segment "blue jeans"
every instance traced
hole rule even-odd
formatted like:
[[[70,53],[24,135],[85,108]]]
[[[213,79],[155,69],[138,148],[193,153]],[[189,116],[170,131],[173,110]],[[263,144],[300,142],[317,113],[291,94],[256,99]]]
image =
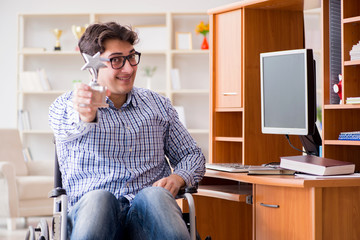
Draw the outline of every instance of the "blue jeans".
[[[79,240],[84,239],[94,239],[98,240],[102,239],[106,240],[113,239],[156,239],[160,240],[185,239],[191,239],[185,223],[182,218],[181,210],[170,192],[163,188],[159,187],[149,187],[140,191],[135,197],[131,206],[126,198],[116,199],[114,195],[107,191],[103,190],[98,190],[92,191],[84,195],[73,207],[68,215],[68,238]]]

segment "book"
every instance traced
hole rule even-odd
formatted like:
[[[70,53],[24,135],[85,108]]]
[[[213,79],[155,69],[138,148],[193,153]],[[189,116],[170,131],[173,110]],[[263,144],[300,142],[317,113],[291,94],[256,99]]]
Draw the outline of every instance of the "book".
[[[352,132],[341,132],[339,135],[338,140],[344,140],[359,141],[360,139],[360,132],[358,131],[354,131]]]
[[[248,175],[291,175],[295,174],[295,171],[293,170],[285,169],[278,166],[250,166],[248,169]]]
[[[349,104],[360,104],[360,97],[349,97],[346,99],[346,103]]]
[[[292,170],[299,172],[317,175],[323,176],[330,175],[353,174],[355,170],[355,165],[354,163],[325,158],[309,155],[302,155],[298,156],[293,156],[281,157],[280,163],[280,167]]]

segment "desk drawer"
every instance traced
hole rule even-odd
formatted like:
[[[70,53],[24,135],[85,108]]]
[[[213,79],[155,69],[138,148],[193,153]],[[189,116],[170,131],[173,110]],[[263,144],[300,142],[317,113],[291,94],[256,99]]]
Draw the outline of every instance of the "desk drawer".
[[[282,187],[267,186],[261,185],[255,185],[255,211],[256,239],[274,239],[281,240],[295,239],[299,240],[302,239],[307,240],[312,239],[312,198],[309,189],[300,188]]]

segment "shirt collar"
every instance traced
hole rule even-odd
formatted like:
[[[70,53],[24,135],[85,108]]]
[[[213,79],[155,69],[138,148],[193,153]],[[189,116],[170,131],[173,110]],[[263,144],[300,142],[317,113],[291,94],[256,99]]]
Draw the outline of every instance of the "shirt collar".
[[[134,86],[133,89],[127,94],[127,98],[125,102],[122,106],[122,108],[126,108],[127,107],[131,104],[133,107],[137,107],[138,105],[136,90],[136,89]],[[106,100],[110,107],[116,108],[115,107],[113,103],[110,99],[108,96]]]

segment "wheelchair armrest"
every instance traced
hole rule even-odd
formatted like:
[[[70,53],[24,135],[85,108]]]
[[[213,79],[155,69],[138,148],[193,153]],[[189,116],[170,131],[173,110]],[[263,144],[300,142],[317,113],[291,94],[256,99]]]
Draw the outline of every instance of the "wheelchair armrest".
[[[184,198],[183,194],[184,195],[186,193],[191,193],[189,194],[197,193],[197,187],[195,186],[191,186],[187,187],[184,187],[180,188],[180,189],[176,197],[177,199],[180,198]]]
[[[66,190],[62,188],[58,187],[56,188],[55,188],[48,193],[48,197],[51,198],[55,198],[62,195],[66,195]]]

